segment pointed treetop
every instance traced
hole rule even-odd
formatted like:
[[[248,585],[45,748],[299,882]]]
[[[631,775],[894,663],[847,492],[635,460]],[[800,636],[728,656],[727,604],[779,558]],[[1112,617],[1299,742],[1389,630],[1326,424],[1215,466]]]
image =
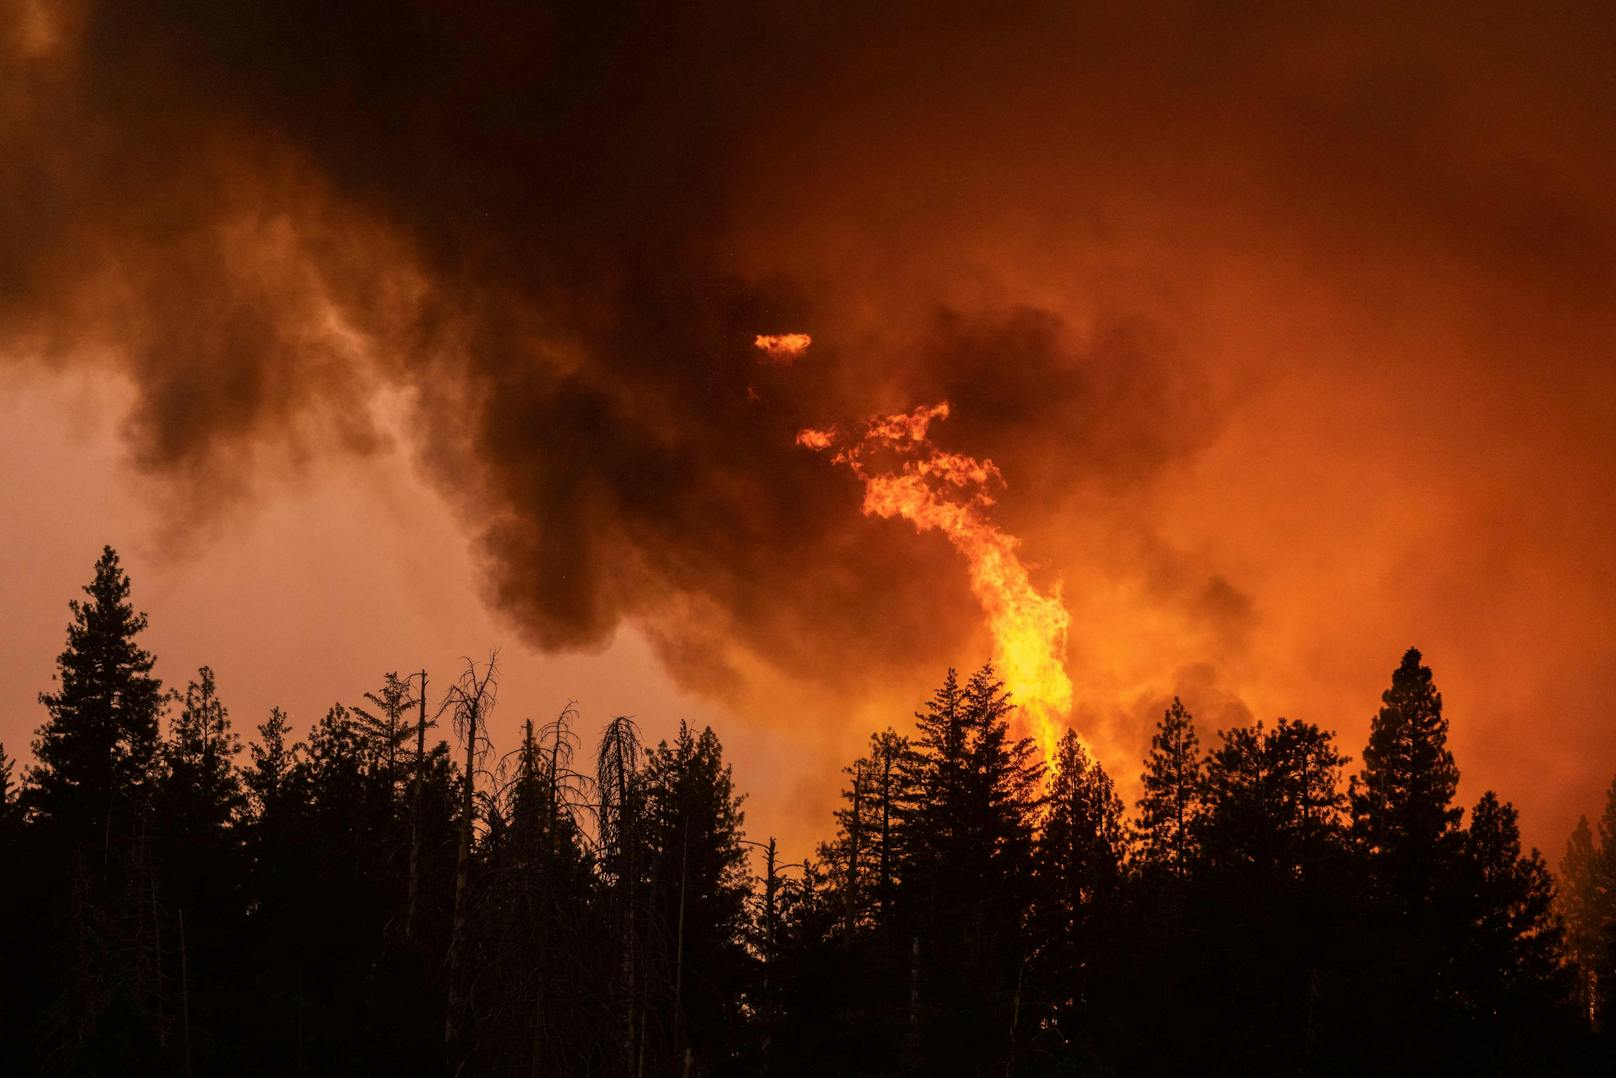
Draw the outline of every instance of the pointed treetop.
[[[159,717],[165,701],[160,682],[151,673],[155,660],[137,641],[148,620],[129,603],[131,586],[114,549],[106,546],[96,564],[92,581],[83,589],[88,599],[71,601],[66,646],[58,658],[55,691],[39,695],[49,715],[33,742],[36,765],[29,770],[29,783],[39,811],[82,835],[105,834],[108,811],[121,814],[144,803],[156,756]]]

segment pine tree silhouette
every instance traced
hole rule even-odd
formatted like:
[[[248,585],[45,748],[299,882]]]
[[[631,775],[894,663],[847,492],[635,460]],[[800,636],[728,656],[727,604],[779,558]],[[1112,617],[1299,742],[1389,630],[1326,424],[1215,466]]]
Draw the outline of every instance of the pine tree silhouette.
[[[105,861],[116,830],[125,833],[146,810],[156,763],[160,715],[164,700],[160,681],[151,674],[155,659],[135,639],[148,627],[146,615],[136,612],[129,600],[131,585],[113,548],[106,547],[96,564],[94,580],[84,589],[89,600],[71,602],[67,646],[58,659],[57,690],[39,696],[50,717],[39,730],[33,748],[36,763],[27,774],[32,811],[57,830],[63,842],[99,849]]]
[[[394,674],[357,709],[332,706],[300,742],[284,712],[271,710],[242,761],[212,669],[204,667],[179,697],[163,695],[117,557],[108,549],[73,617],[33,763],[20,790],[0,748],[0,902],[0,1032],[39,1070],[73,1073],[400,1073],[649,1074],[1602,1073],[1608,1070],[1616,974],[1616,782],[1597,827],[1582,819],[1568,844],[1559,894],[1537,851],[1523,851],[1515,808],[1489,791],[1463,819],[1441,697],[1417,650],[1406,653],[1374,719],[1361,773],[1342,791],[1346,759],[1329,730],[1287,718],[1224,729],[1204,756],[1191,713],[1175,698],[1154,734],[1131,829],[1112,778],[1071,730],[1060,739],[1048,774],[990,665],[963,680],[951,669],[906,732],[884,729],[845,770],[831,838],[800,861],[771,839],[749,863],[741,800],[716,733],[687,727],[647,752],[632,719],[609,721],[587,774],[570,706],[551,724],[522,723],[503,757],[494,750],[483,667],[449,694],[469,751],[424,743],[429,703]]]
[[[1204,810],[1205,788],[1204,762],[1192,716],[1176,696],[1157,726],[1145,764],[1136,830],[1140,859],[1145,865],[1161,869],[1181,879],[1187,876],[1197,855],[1197,821]]]
[[[1377,879],[1406,910],[1414,914],[1431,902],[1432,891],[1453,851],[1462,810],[1453,805],[1460,774],[1447,744],[1448,725],[1430,668],[1422,665],[1420,651],[1411,647],[1404,655],[1372,725],[1361,774],[1354,781],[1351,798],[1355,832],[1371,857]]]

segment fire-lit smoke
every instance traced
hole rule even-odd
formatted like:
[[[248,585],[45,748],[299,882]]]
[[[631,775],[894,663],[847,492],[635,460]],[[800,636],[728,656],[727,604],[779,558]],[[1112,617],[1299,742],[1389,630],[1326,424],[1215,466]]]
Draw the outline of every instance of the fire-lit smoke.
[[[789,365],[804,355],[813,341],[808,333],[795,332],[776,335],[757,335],[754,340],[754,346],[763,353],[766,361],[785,365]]]
[[[1604,702],[1616,694],[1612,417],[1616,220],[1609,5],[1484,5],[1458,20],[1441,6],[1026,3],[948,11],[923,3],[660,5],[627,19],[607,5],[0,0],[0,363],[114,382],[129,404],[117,419],[153,517],[203,540],[354,453],[421,467],[468,539],[484,599],[539,652],[601,652],[625,629],[644,640],[677,684],[781,732],[823,768],[922,698],[946,663],[968,664],[984,617],[952,547],[895,526],[856,527],[859,501],[941,534],[1009,583],[999,618],[1036,627],[1026,667],[998,656],[1024,704],[1075,691],[1071,718],[1120,777],[1136,766],[1159,708],[1179,692],[1212,729],[1280,712],[1338,727],[1352,752],[1390,662],[1416,642],[1439,667],[1467,779],[1516,789],[1526,820],[1596,797],[1608,780],[1587,762],[1616,752]],[[866,492],[793,439],[828,453],[866,443],[862,427],[822,430],[826,417],[897,416],[858,460],[881,483]],[[947,400],[949,457],[904,433],[914,403]],[[1058,660],[1055,578],[1073,625],[1066,668]],[[408,543],[423,503],[402,523],[346,521]],[[829,795],[816,777],[791,790],[817,813]]]
[[[848,466],[866,485],[862,508],[865,515],[908,520],[921,532],[940,531],[967,560],[972,591],[981,604],[994,644],[994,662],[1046,757],[1051,759],[1072,703],[1072,684],[1064,666],[1070,617],[1062,601],[1059,583],[1047,594],[1033,585],[1028,568],[1017,552],[1020,541],[996,525],[989,514],[995,502],[990,490],[1004,485],[1004,477],[994,462],[940,449],[928,438],[930,423],[948,418],[950,407],[947,401],[869,420],[859,438],[839,448],[831,460]],[[835,431],[805,428],[796,435],[798,445],[825,452],[839,443]]]

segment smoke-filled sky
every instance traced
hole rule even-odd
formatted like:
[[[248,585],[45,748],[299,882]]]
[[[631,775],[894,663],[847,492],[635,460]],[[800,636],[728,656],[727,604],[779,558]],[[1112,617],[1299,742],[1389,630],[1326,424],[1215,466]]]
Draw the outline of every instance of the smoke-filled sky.
[[[1179,693],[1205,730],[1282,714],[1336,728],[1354,756],[1402,649],[1421,646],[1445,695],[1467,801],[1496,786],[1552,856],[1616,770],[1616,432],[1616,25],[1602,5],[1432,5],[1377,14],[1361,5],[685,4],[610,13],[595,5],[0,1],[0,582],[0,739],[23,750],[75,595],[104,541],[124,550],[168,681],[210,662],[243,729],[279,702],[305,723],[399,668],[451,673],[457,657],[502,645],[506,677],[495,734],[579,700],[587,734],[614,712],[634,712],[658,736],[682,717],[715,724],[734,758],[754,831],[804,841],[825,831],[840,767],[875,726],[902,725],[947,664],[977,666],[995,647],[959,546],[902,518],[863,514],[863,482],[796,437],[948,401],[931,442],[998,468],[990,513],[1044,593],[1065,603],[1072,722],[1130,789],[1153,719]],[[754,348],[756,335],[802,332],[814,343],[795,359]]]

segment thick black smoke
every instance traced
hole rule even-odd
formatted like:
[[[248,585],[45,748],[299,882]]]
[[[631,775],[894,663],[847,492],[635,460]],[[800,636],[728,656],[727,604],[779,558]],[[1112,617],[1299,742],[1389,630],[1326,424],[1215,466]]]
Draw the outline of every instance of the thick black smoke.
[[[1133,490],[1213,438],[1217,413],[1178,286],[1130,243],[1181,226],[1185,263],[1207,258],[1208,230],[1246,214],[1290,222],[1326,256],[1363,257],[1366,226],[1389,218],[1399,240],[1482,262],[1523,251],[1552,274],[1602,264],[1589,204],[1526,171],[1467,179],[1462,152],[1422,160],[1487,108],[1489,43],[1509,40],[1497,15],[1481,13],[1450,40],[1444,20],[1348,27],[1319,16],[1222,15],[1194,4],[1158,17],[1067,5],[990,15],[964,7],[740,4],[66,3],[7,0],[0,57],[0,353],[40,363],[105,365],[129,377],[137,397],[127,428],[134,460],[195,510],[251,495],[256,472],[379,444],[367,407],[380,386],[409,388],[424,461],[472,528],[495,601],[544,648],[600,647],[625,619],[640,623],[689,682],[724,691],[743,656],[831,681],[952,657],[977,615],[951,551],[896,524],[862,521],[852,480],[794,445],[795,430],[946,398],[956,406],[943,440],[998,462],[1011,479],[1002,511],[1013,530],[1047,531],[1073,490]],[[807,359],[788,367],[759,365],[754,334],[802,330],[816,339]],[[1069,243],[1075,309],[1025,285],[1031,264],[1059,281],[1068,251],[1040,248],[1043,233]],[[1198,571],[1182,593],[1227,598],[1244,634],[1250,602],[1222,576]],[[1002,220],[1003,246],[980,230]]]
[[[596,647],[625,619],[638,619],[690,679],[722,690],[737,649],[793,670],[823,669],[859,656],[858,670],[945,653],[971,619],[971,605],[947,550],[893,528],[860,527],[857,489],[793,443],[800,425],[874,411],[882,392],[972,396],[961,434],[1020,461],[1050,419],[1076,430],[1128,428],[1056,316],[1031,309],[970,316],[934,308],[895,360],[893,340],[851,338],[824,321],[810,285],[742,270],[727,246],[745,240],[731,184],[782,107],[814,92],[841,43],[828,13],[816,27],[764,5],[609,13],[588,5],[117,4],[9,10],[0,178],[0,328],[6,352],[55,364],[107,363],[132,378],[137,401],[127,426],[135,461],[201,506],[250,492],[252,468],[377,444],[366,401],[384,383],[414,387],[427,462],[472,522],[498,604],[545,648]],[[750,343],[758,331],[813,331],[812,361],[791,369],[762,368]],[[1132,472],[1179,449],[1140,428],[1101,448]],[[1100,357],[1100,381],[1135,368]]]

